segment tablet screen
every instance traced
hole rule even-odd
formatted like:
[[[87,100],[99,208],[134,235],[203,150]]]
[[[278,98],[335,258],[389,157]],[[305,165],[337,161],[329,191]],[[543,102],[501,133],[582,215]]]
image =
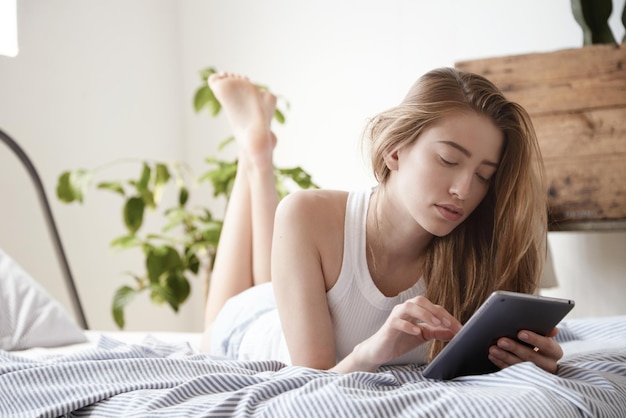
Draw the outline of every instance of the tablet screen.
[[[574,306],[573,300],[554,298],[513,292],[495,291],[487,299],[457,334],[424,370],[424,376],[437,379],[451,379],[458,376],[490,373],[500,369],[488,359],[488,349],[501,337],[508,337],[516,340],[519,331],[528,330],[543,335],[548,334]]]

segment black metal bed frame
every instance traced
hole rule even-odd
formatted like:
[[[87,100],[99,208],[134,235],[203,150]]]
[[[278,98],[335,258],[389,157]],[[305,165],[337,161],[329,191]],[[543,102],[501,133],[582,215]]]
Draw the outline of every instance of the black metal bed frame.
[[[88,329],[88,325],[80,300],[70,268],[50,206],[42,181],[34,165],[22,148],[18,145],[16,141],[0,129],[0,140],[8,146],[15,154],[24,166],[31,178],[37,192],[41,208],[43,212],[53,244],[57,258],[60,264],[67,289],[70,295],[70,301],[78,323],[84,329]]]

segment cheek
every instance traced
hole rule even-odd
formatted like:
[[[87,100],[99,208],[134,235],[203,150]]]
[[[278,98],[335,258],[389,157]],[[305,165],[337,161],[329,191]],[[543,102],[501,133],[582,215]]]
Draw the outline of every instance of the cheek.
[[[412,183],[414,188],[417,188],[423,196],[435,193],[446,183],[446,173],[439,168],[431,164],[423,163],[421,164],[416,164],[410,175],[406,177],[406,180]]]
[[[419,176],[420,179],[426,179],[429,181],[435,181],[439,179],[444,179],[448,175],[450,170],[446,170],[442,165],[438,163],[432,158],[428,158],[424,155],[419,157],[421,157],[414,160],[413,167],[414,175]]]
[[[475,195],[473,197],[471,203],[471,210],[473,213],[473,211],[483,200],[486,196],[489,190],[489,187],[484,185],[482,183],[475,186],[477,191]]]

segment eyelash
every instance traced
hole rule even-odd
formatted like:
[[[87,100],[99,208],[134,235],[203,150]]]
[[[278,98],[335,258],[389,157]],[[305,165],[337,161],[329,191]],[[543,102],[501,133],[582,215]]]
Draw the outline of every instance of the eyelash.
[[[486,184],[490,184],[490,179],[487,179],[482,176],[478,174],[475,175],[479,178],[479,180],[485,183]]]
[[[440,156],[439,157],[439,158],[444,165],[452,167],[453,166],[455,166],[459,163],[454,163],[447,160]],[[490,179],[488,179],[476,173],[476,175],[480,181],[485,182],[483,183],[488,184],[490,183]]]
[[[439,159],[440,157],[441,162],[448,166],[456,166],[457,164],[458,163],[454,163],[446,160],[442,157],[440,155]]]

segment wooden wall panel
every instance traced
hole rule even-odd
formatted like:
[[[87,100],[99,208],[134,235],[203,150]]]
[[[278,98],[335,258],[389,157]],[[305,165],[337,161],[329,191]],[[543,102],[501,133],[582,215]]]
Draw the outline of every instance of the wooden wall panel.
[[[551,217],[553,221],[566,222],[571,221],[626,220],[626,43],[619,46],[601,45],[553,52],[481,59],[456,63],[456,68],[484,75],[500,88],[508,99],[520,103],[530,113],[540,144],[546,169]]]

